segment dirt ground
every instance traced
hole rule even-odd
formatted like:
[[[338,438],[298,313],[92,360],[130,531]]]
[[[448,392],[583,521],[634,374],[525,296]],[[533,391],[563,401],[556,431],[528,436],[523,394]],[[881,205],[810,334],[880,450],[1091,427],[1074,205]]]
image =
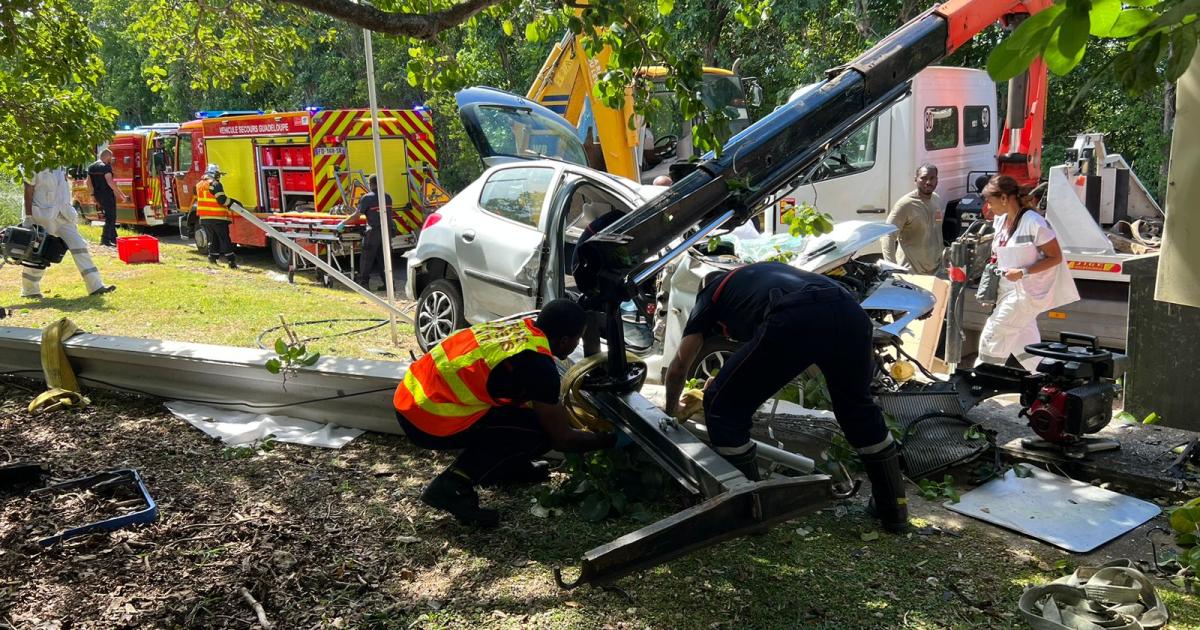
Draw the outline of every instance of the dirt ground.
[[[402,438],[368,433],[338,451],[284,444],[254,454],[224,447],[146,399],[95,392],[89,408],[31,417],[25,411],[34,383],[0,379],[0,461],[43,462],[61,480],[114,468],[139,469],[161,510],[155,524],[84,536],[43,550],[31,541],[46,530],[51,512],[25,496],[0,498],[0,628],[256,628],[391,628],[738,628],[1021,627],[1014,603],[1025,585],[1055,578],[1057,560],[1088,561],[953,515],[938,506],[913,498],[913,510],[924,529],[906,537],[870,537],[874,524],[864,513],[862,497],[778,528],[764,536],[731,541],[620,581],[621,590],[560,590],[553,581],[552,567],[573,568],[582,552],[639,526],[626,518],[588,525],[571,510],[551,520],[530,515],[534,488],[483,492],[484,501],[500,508],[506,519],[499,530],[476,533],[421,505],[417,497],[424,483],[450,460],[410,447]],[[1194,598],[1161,587],[1174,617],[1172,627],[1197,627],[1200,611]],[[1095,556],[1148,556],[1148,547],[1135,540]],[[685,505],[679,496],[654,507],[657,518]],[[79,505],[58,504],[87,521]]]

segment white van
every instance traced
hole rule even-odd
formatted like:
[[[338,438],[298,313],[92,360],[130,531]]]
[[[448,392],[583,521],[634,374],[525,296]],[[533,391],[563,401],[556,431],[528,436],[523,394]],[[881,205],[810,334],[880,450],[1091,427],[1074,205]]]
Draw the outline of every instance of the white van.
[[[915,188],[914,180],[917,168],[927,162],[937,166],[939,174],[938,192],[946,206],[945,234],[951,239],[959,234],[959,220],[954,208],[978,176],[995,172],[999,130],[996,86],[985,71],[965,68],[933,66],[922,71],[913,78],[910,94],[854,133],[825,159],[815,172],[812,181],[783,196],[779,210],[805,202],[832,216],[835,222],[850,220],[883,221],[895,201]],[[788,100],[795,100],[815,86],[807,86],[795,92]],[[773,219],[772,232],[779,232],[778,219]]]

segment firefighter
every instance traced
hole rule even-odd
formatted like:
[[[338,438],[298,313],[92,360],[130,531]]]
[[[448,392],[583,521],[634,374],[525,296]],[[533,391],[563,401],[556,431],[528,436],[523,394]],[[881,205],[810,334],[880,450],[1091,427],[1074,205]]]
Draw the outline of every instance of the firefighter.
[[[725,336],[744,343],[724,364],[704,391],[705,420],[713,448],[751,480],[760,480],[755,444],[750,437],[752,416],[759,406],[813,364],[820,368],[828,386],[835,416],[848,442],[855,448],[871,482],[875,513],[887,530],[897,534],[907,528],[907,510],[897,448],[869,389],[875,368],[872,353],[873,323],[847,290],[832,279],[773,261],[744,266],[716,277],[699,293],[666,376],[666,413],[675,416],[684,380],[708,336]]]
[[[362,196],[355,211],[337,225],[337,231],[342,232],[348,224],[361,215],[365,215],[368,227],[364,235],[358,273],[354,281],[366,289],[370,290],[370,280],[373,275],[379,275],[386,285],[384,259],[385,255],[381,225],[385,224],[389,226],[391,238],[397,238],[399,233],[394,221],[391,194],[387,195],[386,204],[388,217],[386,221],[382,220],[378,200],[378,184],[376,175],[371,174],[367,181],[370,192]]]
[[[498,511],[481,507],[474,486],[512,482],[536,482],[548,479],[548,464],[532,460],[551,449],[563,452],[582,452],[610,447],[616,443],[616,435],[576,430],[569,425],[567,409],[560,403],[560,376],[553,357],[566,358],[579,344],[586,315],[579,305],[564,298],[548,302],[535,319],[480,324],[457,332],[409,366],[393,397],[397,418],[407,437],[418,447],[435,450],[462,450],[455,462],[434,478],[420,497],[428,506],[449,512],[464,524],[491,528],[499,523]]]
[[[78,215],[71,201],[71,195],[64,168],[44,169],[37,173],[32,180],[24,183],[24,206],[27,222],[41,225],[49,233],[64,240],[82,278],[89,295],[97,295],[114,291],[117,287],[103,282],[98,269],[90,255],[87,243],[77,230]],[[22,268],[22,297],[39,298],[43,296],[40,283],[46,269]]]
[[[206,230],[209,237],[208,252],[209,263],[216,264],[222,255],[226,257],[230,269],[237,269],[234,247],[230,235],[230,228],[233,218],[233,212],[228,208],[234,203],[240,203],[225,194],[220,178],[224,174],[216,164],[209,164],[196,188],[197,214],[202,228]]]

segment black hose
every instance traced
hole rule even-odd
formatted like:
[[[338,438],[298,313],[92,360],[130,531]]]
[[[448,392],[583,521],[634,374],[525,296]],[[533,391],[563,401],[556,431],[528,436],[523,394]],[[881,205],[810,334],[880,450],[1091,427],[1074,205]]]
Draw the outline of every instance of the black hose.
[[[389,319],[375,318],[332,318],[321,320],[304,321],[287,324],[289,328],[293,328],[338,322],[372,322],[374,325],[338,333],[314,336],[298,339],[298,343],[307,343],[313,341],[363,333],[380,328],[388,323]],[[268,350],[273,348],[264,344],[263,338],[273,332],[283,329],[282,325],[263,330],[256,339],[256,344],[259,349]]]

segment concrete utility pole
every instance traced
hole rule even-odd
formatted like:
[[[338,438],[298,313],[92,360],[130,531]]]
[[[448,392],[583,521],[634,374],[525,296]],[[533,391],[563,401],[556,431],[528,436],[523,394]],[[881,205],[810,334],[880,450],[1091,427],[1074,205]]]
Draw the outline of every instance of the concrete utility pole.
[[[377,104],[373,55],[372,32],[364,28],[364,44],[371,123],[377,187],[377,208],[380,218],[380,226],[384,255],[385,283],[388,303],[394,307],[395,301],[390,234],[390,216],[387,210],[388,206],[383,165],[382,151],[379,127],[379,113]],[[390,333],[393,346],[398,345],[395,311],[389,311]]]

